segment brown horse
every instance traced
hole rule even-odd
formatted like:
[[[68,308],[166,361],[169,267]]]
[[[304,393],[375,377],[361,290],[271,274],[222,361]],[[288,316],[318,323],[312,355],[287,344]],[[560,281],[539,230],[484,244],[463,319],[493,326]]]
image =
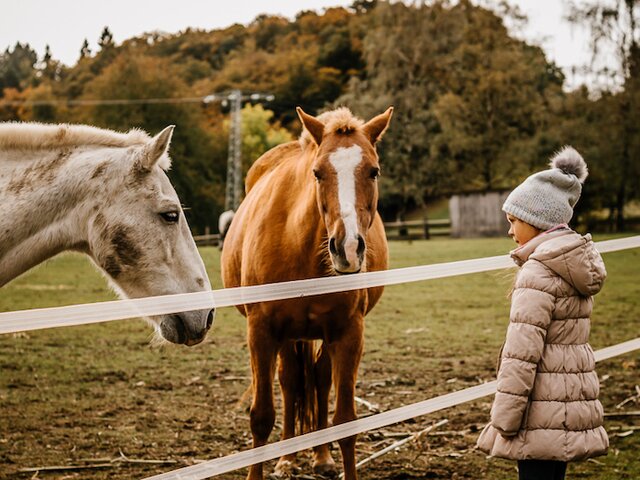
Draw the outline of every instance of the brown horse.
[[[388,126],[393,108],[365,123],[344,107],[313,118],[298,108],[298,114],[305,130],[299,141],[281,145],[267,152],[254,163],[246,178],[246,197],[237,212],[227,235],[222,255],[222,272],[225,288],[386,269],[388,253],[384,228],[377,210],[379,165],[375,145]],[[254,448],[265,444],[276,420],[272,389],[277,357],[284,408],[283,439],[294,436],[297,415],[303,430],[327,428],[328,401],[333,377],[336,394],[334,425],[356,419],[354,396],[357,372],[363,349],[364,318],[380,298],[383,288],[366,289],[309,298],[245,305],[238,308],[248,321],[248,342],[251,360],[253,399],[250,416]],[[355,480],[355,436],[339,442],[346,480]],[[317,473],[336,474],[336,466],[325,444],[315,449],[313,467]],[[294,455],[280,458],[276,468],[276,475],[286,475],[293,464]],[[262,480],[263,472],[261,464],[250,467],[248,479]],[[312,340],[323,340],[318,350]]]

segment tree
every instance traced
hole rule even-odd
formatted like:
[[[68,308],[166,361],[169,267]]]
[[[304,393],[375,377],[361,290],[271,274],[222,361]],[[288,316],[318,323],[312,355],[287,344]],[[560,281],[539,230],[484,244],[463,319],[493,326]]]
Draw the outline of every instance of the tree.
[[[62,66],[59,61],[55,60],[51,52],[50,46],[47,44],[45,48],[45,52],[41,63],[38,68],[39,72],[40,78],[51,81],[56,81],[60,80],[60,76],[62,72]]]
[[[377,0],[356,0],[351,4],[351,8],[359,14],[365,14],[374,9],[378,5],[379,1]]]
[[[293,138],[290,132],[280,126],[277,122],[272,125],[274,115],[273,111],[264,109],[260,104],[254,105],[248,104],[243,107],[241,114],[242,116],[242,155],[245,166],[245,174],[251,164],[264,153],[270,149],[280,144],[291,141]],[[228,131],[228,121],[226,127]]]
[[[90,70],[91,74],[97,76],[117,58],[119,53],[114,41],[112,33],[107,26],[105,26],[99,38],[98,42],[99,50],[93,59],[90,65]]]
[[[82,46],[80,50],[80,59],[82,59],[90,56],[91,52],[87,38],[85,38],[83,42]]]
[[[290,27],[290,22],[284,18],[276,16],[260,15],[254,21],[251,27],[257,48],[272,52],[275,50],[277,43],[278,37],[282,37]]]
[[[45,52],[43,56],[43,62],[45,65],[49,64],[52,60],[52,56],[49,44],[46,44],[45,48]]]
[[[442,0],[429,5],[407,6],[401,3],[380,3],[371,13],[363,48],[366,65],[366,77],[351,79],[349,92],[336,103],[345,103],[367,118],[391,105],[396,107],[391,127],[382,145],[384,179],[381,204],[387,215],[402,217],[406,211],[434,196],[456,192],[511,187],[527,169],[507,153],[512,146],[535,137],[535,133],[548,121],[544,112],[550,97],[561,94],[562,77],[557,68],[546,61],[541,50],[510,37],[501,16],[463,0],[454,6]]]
[[[2,96],[0,99],[0,121],[18,121],[24,118],[25,108],[21,103],[24,102],[24,93],[15,88],[5,88],[2,92]]]
[[[98,44],[102,51],[103,50],[112,48],[116,45],[113,40],[113,35],[107,26],[105,26],[98,41]]]
[[[35,87],[29,87],[23,91],[23,100],[28,103],[21,108],[20,121],[34,121],[50,123],[55,123],[57,116],[56,105],[38,102],[49,102],[55,100],[55,96],[51,82],[44,82]]]
[[[396,107],[391,127],[378,148],[382,159],[381,210],[386,219],[400,216],[434,197],[471,190],[512,187],[531,173],[543,168],[551,153],[568,142],[583,153],[592,171],[577,212],[582,216],[588,208],[610,208],[614,219],[624,220],[624,203],[639,196],[640,166],[634,159],[640,157],[638,55],[635,40],[619,50],[625,66],[620,71],[622,89],[595,97],[585,89],[565,94],[562,90],[563,75],[557,66],[546,60],[541,49],[514,38],[504,25],[523,24],[518,12],[501,1],[484,1],[493,11],[466,0],[457,1],[401,2],[378,0],[358,0],[349,8],[330,8],[321,13],[301,11],[292,22],[280,17],[259,16],[250,26],[235,25],[216,31],[190,29],[174,34],[145,33],[116,45],[108,26],[102,30],[98,49],[92,54],[85,39],[77,66],[62,69],[47,49],[45,67],[28,45],[19,44],[0,55],[0,84],[4,97],[16,100],[100,99],[198,96],[235,89],[272,93],[276,97],[267,111],[258,106],[245,108],[244,156],[248,163],[265,150],[289,138],[280,125],[294,133],[299,127],[294,108],[299,105],[313,115],[331,106],[346,105],[362,118],[370,118],[392,105]],[[138,126],[154,134],[168,124],[177,124],[172,150],[175,161],[171,175],[181,195],[191,207],[192,225],[199,229],[215,220],[223,204],[228,141],[224,115],[216,105],[168,104],[108,106],[20,105],[0,104],[1,118],[90,123],[120,129]],[[612,37],[630,42],[630,11],[636,12],[638,0],[606,0],[620,10],[608,9],[602,18],[622,20],[625,34]]]
[[[591,31],[592,67],[612,48],[615,53],[618,65],[613,74],[622,80],[623,90],[610,98],[617,111],[613,115],[619,127],[620,152],[606,161],[613,162],[609,179],[615,186],[615,205],[611,207],[617,230],[622,231],[625,227],[625,206],[630,199],[638,196],[640,188],[638,178],[640,171],[637,160],[640,153],[638,142],[640,130],[639,124],[640,96],[640,57],[638,41],[640,37],[640,2],[636,0],[608,0],[596,2],[592,0],[585,3],[578,4],[572,3],[569,18],[572,22],[587,25]]]
[[[12,88],[21,90],[36,82],[36,64],[38,59],[35,51],[27,44],[22,44],[17,42],[11,51],[8,47],[3,54],[0,54],[0,93],[6,88]]]
[[[351,39],[351,33],[348,26],[333,26],[323,30],[320,35],[321,41],[321,45],[318,60],[319,65],[327,67],[332,67],[344,72],[354,71],[354,73],[361,71],[364,66],[362,56],[362,52],[356,49]]]

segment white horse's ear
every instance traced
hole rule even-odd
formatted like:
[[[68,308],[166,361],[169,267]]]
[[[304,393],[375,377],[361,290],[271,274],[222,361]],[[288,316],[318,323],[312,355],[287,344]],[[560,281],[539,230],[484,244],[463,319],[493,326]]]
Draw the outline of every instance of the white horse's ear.
[[[389,107],[385,112],[375,117],[366,123],[363,128],[364,131],[367,136],[372,144],[374,144],[381,139],[388,127],[393,113],[393,107]]]
[[[164,129],[145,145],[142,161],[144,167],[150,170],[163,156],[167,151],[169,147],[175,125],[170,125]],[[168,169],[170,165],[160,165],[164,170]]]
[[[305,113],[300,107],[296,107],[296,111],[303,126],[311,135],[317,145],[320,145],[324,132],[324,124],[316,118],[312,116]]]

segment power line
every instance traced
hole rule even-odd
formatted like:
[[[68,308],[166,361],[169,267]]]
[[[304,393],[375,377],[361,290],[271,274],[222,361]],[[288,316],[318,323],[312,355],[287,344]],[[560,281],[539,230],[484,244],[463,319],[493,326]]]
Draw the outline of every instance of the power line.
[[[206,103],[210,103],[205,100],[211,96],[204,97],[147,98],[129,99],[87,99],[65,100],[0,100],[0,107],[9,106],[17,107],[24,106],[83,106],[110,105],[131,105],[154,104]]]

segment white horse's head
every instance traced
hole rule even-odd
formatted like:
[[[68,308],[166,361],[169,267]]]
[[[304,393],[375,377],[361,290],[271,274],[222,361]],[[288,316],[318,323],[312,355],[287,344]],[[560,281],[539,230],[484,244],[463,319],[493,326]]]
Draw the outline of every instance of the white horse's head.
[[[103,160],[95,162],[89,181],[102,182],[106,196],[97,199],[91,210],[88,231],[88,252],[98,266],[106,272],[121,295],[132,298],[211,290],[210,282],[186,220],[178,197],[165,172],[171,166],[167,152],[174,126],[169,126],[145,144],[120,150],[120,155],[108,154]],[[177,344],[195,345],[203,340],[214,319],[214,310],[207,309],[163,315],[149,318],[164,339]],[[106,150],[98,150],[93,154],[102,156]],[[120,157],[124,150],[127,158]]]

